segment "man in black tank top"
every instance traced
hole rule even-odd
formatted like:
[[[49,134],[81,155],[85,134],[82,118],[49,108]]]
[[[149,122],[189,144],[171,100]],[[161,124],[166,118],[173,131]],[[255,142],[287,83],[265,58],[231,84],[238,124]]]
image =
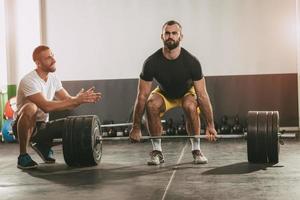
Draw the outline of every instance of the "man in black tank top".
[[[214,126],[213,113],[209,97],[206,90],[205,80],[202,71],[200,63],[196,57],[195,57],[179,45],[182,38],[182,26],[177,22],[172,20],[165,23],[162,28],[161,38],[165,46],[150,56],[144,63],[139,82],[137,96],[134,109],[133,122],[133,126],[130,132],[130,137],[132,141],[139,141],[141,136],[141,119],[145,109],[146,110],[149,133],[153,136],[161,136],[162,132],[161,118],[165,112],[175,107],[182,107],[186,116],[186,127],[189,135],[200,135],[200,119],[199,114],[200,110],[204,113],[206,124],[206,135],[209,141],[215,141],[217,133]],[[164,162],[161,145],[161,139],[152,139],[153,150],[150,155],[149,165],[157,165]],[[207,159],[201,151],[199,138],[191,138],[192,150],[192,154],[194,159],[194,163],[199,164],[207,163]],[[158,87],[151,92],[152,84],[153,80],[157,81]]]

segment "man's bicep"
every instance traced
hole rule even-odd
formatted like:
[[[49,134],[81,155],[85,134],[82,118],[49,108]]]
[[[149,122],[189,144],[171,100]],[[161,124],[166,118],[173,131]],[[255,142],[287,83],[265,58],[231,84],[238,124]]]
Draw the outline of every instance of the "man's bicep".
[[[200,97],[207,94],[206,87],[205,78],[203,78],[197,81],[194,81],[194,86],[197,96]]]
[[[139,82],[138,92],[141,94],[148,96],[150,94],[152,86],[152,81],[146,81],[142,79],[140,79]]]

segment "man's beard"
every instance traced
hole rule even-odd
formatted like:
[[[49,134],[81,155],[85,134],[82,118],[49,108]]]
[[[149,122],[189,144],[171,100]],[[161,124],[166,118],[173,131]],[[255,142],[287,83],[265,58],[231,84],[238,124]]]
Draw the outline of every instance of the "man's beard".
[[[48,65],[44,64],[43,67],[45,71],[50,72],[55,72],[56,70],[56,68],[55,63],[52,63]]]
[[[166,40],[164,42],[164,46],[170,50],[172,50],[178,47],[180,43],[180,41],[179,40],[175,41],[171,39]]]
[[[49,69],[49,72],[55,72],[56,71],[56,67],[54,62],[53,65],[52,63],[48,69]]]

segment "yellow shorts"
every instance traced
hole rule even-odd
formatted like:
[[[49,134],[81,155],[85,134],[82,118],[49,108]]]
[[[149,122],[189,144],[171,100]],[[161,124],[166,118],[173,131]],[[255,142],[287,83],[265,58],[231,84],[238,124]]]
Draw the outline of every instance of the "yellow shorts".
[[[153,94],[157,94],[161,96],[165,104],[165,105],[166,108],[164,112],[160,113],[160,117],[162,117],[167,111],[176,107],[182,107],[182,103],[183,97],[187,96],[188,95],[192,95],[196,97],[196,93],[194,87],[191,87],[189,91],[182,97],[177,99],[170,99],[164,96],[161,91],[159,87],[157,87],[150,93]],[[200,110],[198,106],[198,113],[200,113]]]

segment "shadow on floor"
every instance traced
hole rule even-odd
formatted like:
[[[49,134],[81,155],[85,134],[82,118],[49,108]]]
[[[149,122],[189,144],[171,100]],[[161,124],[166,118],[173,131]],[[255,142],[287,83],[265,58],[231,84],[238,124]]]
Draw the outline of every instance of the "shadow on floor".
[[[246,174],[254,172],[261,170],[265,170],[269,167],[284,167],[282,166],[275,165],[269,164],[253,164],[246,162],[239,162],[241,163],[237,163],[216,168],[208,170],[202,173],[204,175],[217,175],[236,174]]]
[[[196,168],[190,163],[185,163],[170,165],[149,166],[142,164],[140,165],[122,166],[119,165],[106,163],[105,166],[86,167],[78,168],[73,168],[69,167],[65,164],[61,163],[62,164],[40,164],[38,168],[33,170],[23,170],[28,174],[33,177],[47,180],[56,183],[67,186],[89,185],[96,184],[101,184],[120,180],[133,179],[137,177],[143,176],[154,175],[161,176],[166,175],[168,178],[173,171],[174,170],[183,170],[192,168]]]
[[[123,166],[114,164],[106,163],[105,166],[86,167],[78,168],[70,168],[65,164],[45,165],[40,165],[38,169],[32,170],[26,170],[25,172],[34,177],[44,179],[52,182],[71,187],[76,186],[88,185],[101,184],[109,183],[114,181],[125,180],[134,181],[135,178],[143,176],[155,175],[160,177],[165,175],[165,176],[169,177],[171,173],[175,170],[197,169],[205,169],[205,166],[196,166],[190,163],[183,163],[171,165],[149,166],[143,165]],[[250,164],[247,162],[243,162],[215,168],[203,172],[202,175],[215,175],[238,174],[246,174],[254,172],[261,170],[265,170],[270,167],[283,167],[283,166],[260,164]]]

